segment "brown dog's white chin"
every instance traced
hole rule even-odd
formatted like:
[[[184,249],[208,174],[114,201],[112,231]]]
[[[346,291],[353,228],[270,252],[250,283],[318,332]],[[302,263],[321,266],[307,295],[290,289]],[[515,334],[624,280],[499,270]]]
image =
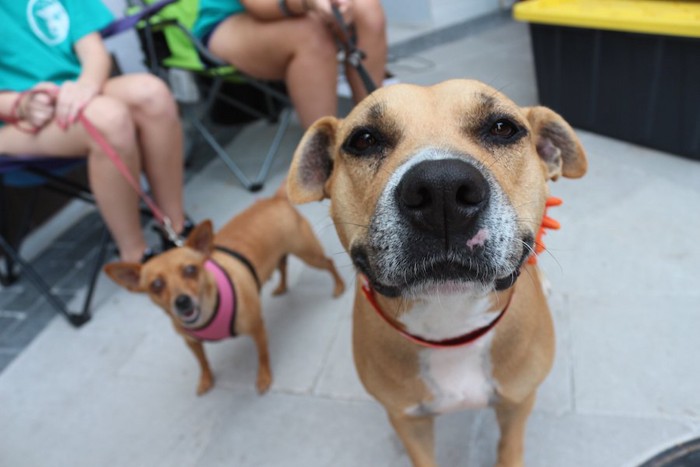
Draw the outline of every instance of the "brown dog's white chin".
[[[439,282],[430,282],[417,286],[412,287],[407,296],[415,298],[422,296],[439,296],[462,295],[483,295],[488,293],[493,289],[493,285],[485,284],[481,282],[470,281],[466,282],[456,281],[443,281]]]

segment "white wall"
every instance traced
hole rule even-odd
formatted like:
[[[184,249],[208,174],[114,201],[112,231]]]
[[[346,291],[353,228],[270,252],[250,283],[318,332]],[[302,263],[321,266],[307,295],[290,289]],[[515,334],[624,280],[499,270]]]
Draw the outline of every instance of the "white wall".
[[[382,0],[387,15],[388,23],[393,24],[411,24],[424,26],[429,25],[438,27],[465,21],[490,13],[499,11],[500,0]]]

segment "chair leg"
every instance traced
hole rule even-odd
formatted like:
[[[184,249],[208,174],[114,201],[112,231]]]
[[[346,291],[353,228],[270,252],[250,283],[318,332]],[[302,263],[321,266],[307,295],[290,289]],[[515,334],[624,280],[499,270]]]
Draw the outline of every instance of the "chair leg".
[[[110,243],[111,237],[107,228],[103,225],[100,243],[98,249],[97,256],[90,274],[90,281],[88,287],[87,294],[84,301],[81,313],[77,314],[72,314],[73,319],[79,319],[85,322],[89,320],[91,316],[90,311],[92,300],[99,275],[106,260],[108,250]]]
[[[51,288],[29,263],[25,261],[3,236],[0,236],[0,246],[13,261],[19,264],[27,278],[41,293],[47,300],[52,307],[61,314],[65,316],[69,323],[75,327],[80,327],[91,319],[90,308],[96,284],[103,264],[104,264],[110,241],[110,234],[104,227],[96,260],[91,273],[91,277],[87,294],[80,313],[73,313],[69,311],[65,303],[56,297],[51,290]]]
[[[251,191],[257,191],[261,188],[252,182],[231,158],[205,126],[199,121],[199,120],[195,119],[191,122],[195,128],[219,157],[239,180],[245,188]]]
[[[38,273],[33,268],[30,264],[26,262],[4,237],[0,236],[0,247],[11,257],[13,261],[20,265],[22,272],[28,279],[42,294],[53,308],[65,317],[73,326],[78,327],[89,320],[89,315],[86,317],[80,314],[70,313],[64,303],[53,294],[50,287]]]
[[[256,179],[253,185],[257,189],[251,189],[251,191],[257,191],[261,189],[268,175],[274,160],[279,150],[283,138],[290,123],[292,114],[292,107],[286,107],[281,113],[281,117],[275,135]]]

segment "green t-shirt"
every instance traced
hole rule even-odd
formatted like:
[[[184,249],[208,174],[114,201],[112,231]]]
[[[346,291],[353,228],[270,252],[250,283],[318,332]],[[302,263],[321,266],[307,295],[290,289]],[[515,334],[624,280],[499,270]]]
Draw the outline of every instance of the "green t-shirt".
[[[211,32],[218,24],[229,16],[239,13],[245,10],[244,6],[237,0],[200,0],[197,18],[193,28],[193,34],[197,37],[201,39]]]
[[[80,75],[81,67],[73,46],[80,38],[101,29],[113,20],[111,12],[98,0],[0,0],[0,81],[0,90],[22,91],[30,88],[42,80],[60,84],[65,81],[75,79]]]

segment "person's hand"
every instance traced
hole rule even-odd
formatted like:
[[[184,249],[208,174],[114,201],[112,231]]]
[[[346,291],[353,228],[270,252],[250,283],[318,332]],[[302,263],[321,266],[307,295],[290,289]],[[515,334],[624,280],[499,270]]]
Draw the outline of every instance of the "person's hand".
[[[346,24],[351,24],[353,17],[353,0],[307,0],[307,4],[309,5],[312,12],[318,15],[319,18],[332,29],[337,32],[338,25],[332,10],[333,5],[338,8]]]
[[[29,93],[24,96],[18,107],[18,117],[27,122],[33,127],[39,129],[43,127],[47,124],[54,118],[55,110],[55,96],[58,91],[58,86],[52,83],[43,82],[34,86],[31,90],[36,91],[42,90],[47,92],[41,92]]]
[[[83,109],[98,93],[98,87],[67,80],[60,88],[56,102],[55,118],[57,123],[62,129],[66,129],[75,122]]]

